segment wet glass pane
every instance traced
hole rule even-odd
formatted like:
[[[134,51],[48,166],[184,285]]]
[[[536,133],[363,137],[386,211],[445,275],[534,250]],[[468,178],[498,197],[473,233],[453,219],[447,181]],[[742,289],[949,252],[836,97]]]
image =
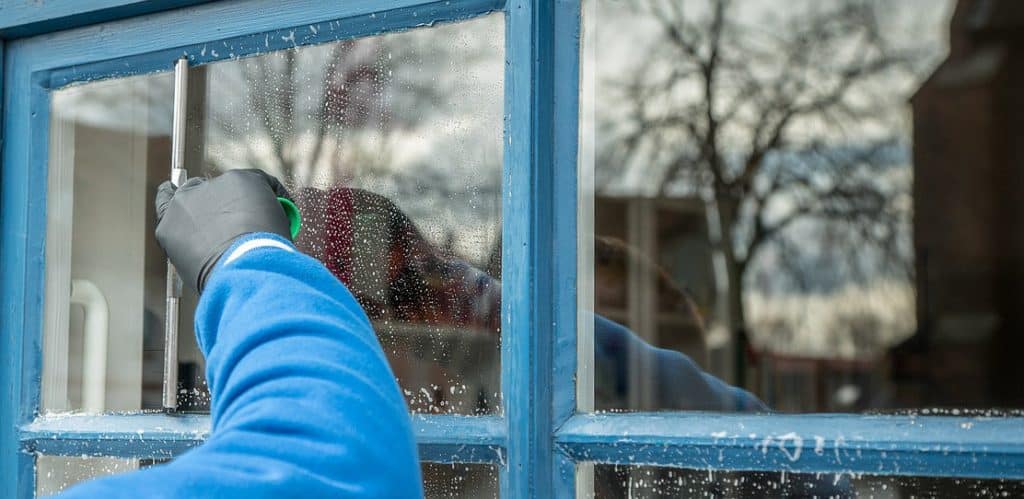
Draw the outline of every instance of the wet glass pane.
[[[295,241],[299,249],[319,259],[350,288],[370,317],[413,412],[476,414],[496,412],[500,404],[499,331],[500,174],[502,161],[503,21],[499,13],[464,22],[277,52],[190,68],[185,161],[191,175],[213,176],[233,168],[259,168],[279,177],[290,190],[303,215],[303,229]],[[121,410],[161,407],[165,259],[153,236],[152,199],[157,185],[169,177],[172,74],[164,74],[76,85],[53,93],[47,269],[47,320],[44,409]],[[196,295],[185,292],[180,317],[178,403],[181,411],[209,410],[204,362],[191,331]],[[105,354],[88,349],[89,315],[78,302],[67,298],[77,290],[95,291],[109,314]],[[79,394],[90,383],[107,386],[104,406],[87,406]],[[105,361],[106,373],[96,368],[96,357]]]
[[[466,498],[497,499],[499,495],[498,468],[494,465],[461,463],[449,464],[423,462],[421,468],[423,474],[424,492],[426,498]]]
[[[499,405],[499,271],[490,263],[499,249],[503,68],[503,21],[500,13],[462,23],[284,51],[240,60],[213,64],[203,70],[205,109],[190,149],[201,169],[189,174],[213,176],[230,169],[258,167],[281,178],[293,194],[304,218],[296,244],[301,250],[321,260],[353,292],[370,317],[413,412],[474,414],[495,412]]]
[[[122,459],[105,457],[85,457],[49,456],[41,455],[36,457],[36,494],[41,497],[58,493],[78,483],[94,478],[130,471],[149,466],[158,465],[163,461]],[[484,464],[447,464],[423,462],[421,466],[425,498],[478,498],[482,499],[498,497],[498,470],[496,466]]]
[[[593,466],[592,475],[582,473],[577,487],[579,497],[592,497],[605,499],[628,498],[695,497],[735,498],[856,497],[902,498],[929,497],[1018,497],[1024,493],[1024,482],[993,479],[979,479],[858,475],[772,473],[762,472],[729,472],[646,466],[635,466],[598,464]]]
[[[76,484],[90,479],[139,469],[139,460],[113,458],[105,457],[91,457],[45,456],[41,455],[36,457],[36,496],[49,496],[60,492]]]
[[[581,309],[597,316],[581,326],[581,335],[593,335],[594,363],[584,363],[581,381],[594,384],[595,410],[683,410],[841,412],[1024,408],[1024,365],[1016,359],[1022,340],[1024,290],[1018,277],[1024,267],[1024,217],[1017,203],[1024,189],[1024,177],[1012,158],[1021,158],[1020,136],[1024,106],[1017,95],[1024,78],[1010,41],[1024,32],[1024,24],[1001,21],[1022,12],[1018,1],[857,2],[841,0],[591,0],[585,3],[581,103],[581,269]]]

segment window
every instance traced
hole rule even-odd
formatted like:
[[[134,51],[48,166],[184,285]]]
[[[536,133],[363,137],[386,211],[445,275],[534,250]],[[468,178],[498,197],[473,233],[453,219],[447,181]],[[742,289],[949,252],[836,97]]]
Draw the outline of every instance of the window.
[[[651,1],[410,0],[332,4],[298,0],[287,11],[261,1],[145,3],[110,1],[69,6],[23,3],[1,7],[3,152],[0,174],[0,422],[0,496],[46,494],[88,477],[159,464],[201,443],[208,432],[201,359],[189,344],[189,297],[183,298],[175,415],[161,413],[165,266],[152,237],[151,191],[168,175],[175,60],[188,60],[185,149],[191,176],[257,166],[285,178],[308,222],[297,243],[348,283],[372,318],[409,402],[429,496],[586,497],[835,493],[1019,495],[1024,473],[1024,421],[1019,416],[1019,374],[1001,352],[1012,352],[1019,285],[1009,280],[1020,250],[1014,198],[1021,175],[1008,167],[1019,122],[1017,52],[998,38],[1016,28],[1013,2],[948,2],[926,12],[917,4],[785,2]],[[778,125],[784,96],[828,111]],[[760,120],[781,131],[778,144],[754,133]],[[807,335],[806,317],[840,321],[818,326],[830,335]],[[835,217],[788,222],[813,208]],[[768,203],[769,188],[785,179],[788,191]],[[755,259],[749,247],[758,237],[769,242]],[[882,57],[908,61],[909,69],[881,64]],[[711,64],[722,64],[722,79],[706,79]],[[779,75],[779,57],[799,68]],[[943,209],[948,197],[971,210]],[[868,74],[854,85],[836,76]],[[735,116],[726,126],[700,119]]]
[[[283,179],[305,216],[296,244],[302,251],[319,259],[353,292],[371,318],[414,413],[493,414],[501,404],[498,369],[500,269],[486,273],[500,230],[500,169],[502,24],[498,13],[459,23],[295,48],[189,68],[184,150],[189,175],[209,177],[234,168],[258,167]],[[174,75],[156,73],[73,85],[54,91],[51,106],[51,150],[48,224],[47,325],[44,341],[43,411],[83,408],[92,411],[162,409],[166,274],[165,256],[155,242],[152,200],[158,184],[168,178]],[[191,333],[197,296],[186,290],[179,313],[177,410],[209,411],[203,359]],[[107,306],[107,367],[80,364],[88,358],[88,312],[79,317],[80,288],[92,289]],[[491,301],[476,307],[459,295],[464,287],[479,283],[479,293]],[[106,404],[78,399],[95,383]],[[209,43],[199,50],[215,54],[224,47]],[[70,322],[67,289],[72,289]]]

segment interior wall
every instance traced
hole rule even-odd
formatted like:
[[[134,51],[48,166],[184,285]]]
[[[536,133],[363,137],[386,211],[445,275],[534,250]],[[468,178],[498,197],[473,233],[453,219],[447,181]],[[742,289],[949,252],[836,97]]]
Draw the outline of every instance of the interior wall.
[[[106,411],[139,410],[141,401],[142,333],[144,325],[143,302],[143,276],[145,268],[145,243],[139,235],[145,231],[146,139],[142,136],[77,124],[75,131],[74,211],[72,237],[72,263],[71,278],[91,281],[104,293],[109,309],[109,327],[107,351]],[[81,316],[73,313],[70,328],[72,336],[82,333]],[[69,372],[69,387],[79,387],[81,370]]]

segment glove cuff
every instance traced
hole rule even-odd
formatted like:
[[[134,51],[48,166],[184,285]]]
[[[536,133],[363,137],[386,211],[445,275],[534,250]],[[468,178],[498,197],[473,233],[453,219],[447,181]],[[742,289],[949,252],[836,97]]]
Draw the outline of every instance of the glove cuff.
[[[199,272],[197,288],[201,294],[210,276],[214,274],[216,270],[227,265],[254,250],[262,248],[275,248],[290,251],[296,251],[292,241],[275,233],[265,232],[245,233],[231,241],[222,249],[218,249]]]

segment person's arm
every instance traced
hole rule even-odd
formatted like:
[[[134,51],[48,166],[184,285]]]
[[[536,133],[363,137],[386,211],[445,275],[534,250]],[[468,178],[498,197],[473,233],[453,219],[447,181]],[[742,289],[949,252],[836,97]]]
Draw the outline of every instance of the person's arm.
[[[595,313],[594,318],[596,386],[598,409],[668,410],[694,410],[740,412],[768,412],[768,407],[754,395],[740,388],[732,386],[704,371],[690,358],[678,351],[663,349],[652,346],[625,327]],[[629,385],[631,378],[650,388],[653,399],[646,402],[644,407],[628,407],[628,391],[642,388]],[[631,376],[630,369],[646,369],[645,374],[638,377]]]
[[[422,497],[417,457],[406,406],[367,318],[347,289],[317,261],[296,251],[289,240],[273,231],[236,236],[228,247],[217,253],[212,265],[192,265],[203,272],[182,273],[187,283],[204,273],[209,279],[193,281],[203,288],[195,322],[199,344],[207,360],[207,379],[211,392],[212,435],[204,444],[168,464],[82,484],[67,491],[68,497]]]
[[[703,370],[692,359],[680,352],[652,346],[627,328],[598,314],[594,314],[595,386],[595,404],[599,410],[696,410],[738,412],[768,412],[769,408],[750,392],[728,384]],[[435,293],[452,293],[446,302],[458,304],[454,317],[465,321],[468,317],[485,324],[500,318],[500,282],[465,262],[455,258],[436,265],[443,270],[434,282],[452,282]],[[642,407],[630,407],[629,402],[629,390],[648,389],[652,395],[651,400],[645,400]],[[630,369],[643,369],[639,376],[632,375]],[[641,386],[629,386],[630,381],[639,382]]]

